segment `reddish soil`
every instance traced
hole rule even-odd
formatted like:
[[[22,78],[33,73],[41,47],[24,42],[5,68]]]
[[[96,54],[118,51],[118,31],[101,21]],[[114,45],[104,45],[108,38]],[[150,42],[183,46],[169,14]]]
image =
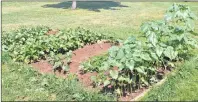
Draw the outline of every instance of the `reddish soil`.
[[[92,45],[87,45],[82,48],[76,49],[78,50],[73,51],[73,54],[71,59],[71,63],[69,65],[70,69],[68,73],[76,74],[80,82],[82,82],[84,86],[89,87],[87,88],[92,88],[91,82],[92,84],[91,77],[97,75],[97,73],[89,73],[81,74],[81,72],[79,68],[81,62],[88,60],[91,57],[102,54],[102,53],[107,51],[111,46],[111,44],[109,43],[100,42]],[[55,71],[53,71],[52,66],[53,65],[49,64],[46,60],[41,60],[41,61],[34,63],[32,63],[33,68],[34,68],[40,72],[41,73],[53,73],[58,76],[65,78],[66,78],[68,74],[64,72],[61,68]],[[138,96],[146,90],[148,88],[140,88],[142,89],[138,90],[137,91],[122,97],[118,100],[126,101],[129,101],[134,98]],[[159,72],[157,73],[161,73],[165,74],[168,73],[161,69],[157,71]],[[112,69],[118,70],[117,66]],[[98,86],[101,88],[102,88],[102,86]],[[109,74],[109,72],[105,73],[108,74]]]
[[[58,29],[54,30],[51,29],[45,34],[49,35],[53,35],[58,33],[60,31]]]
[[[42,60],[41,61],[34,63],[32,63],[32,66],[38,70],[39,72],[44,74],[45,73],[52,73],[53,72],[52,68],[53,66],[52,65],[47,62],[49,61]]]
[[[39,72],[43,74],[51,74],[49,73],[53,74],[53,73],[58,76],[65,78],[66,78],[66,75],[63,70],[58,69],[54,71],[52,68],[53,66],[49,63],[47,62],[49,61],[43,60],[40,61],[35,63],[30,64],[34,67],[32,68],[34,68]]]
[[[93,73],[79,74],[81,73],[79,69],[80,63],[87,60],[91,57],[102,54],[103,53],[107,51],[111,46],[111,44],[109,43],[98,43],[91,45],[87,45],[82,48],[76,49],[78,50],[73,51],[73,54],[71,59],[71,63],[69,65],[70,69],[68,73],[76,74],[78,77],[79,81],[80,81],[86,86],[90,86],[92,82],[91,81],[91,76],[95,75],[98,73]],[[41,60],[41,61],[34,63],[32,63],[33,68],[34,68],[40,72],[41,73],[54,73],[58,76],[64,77],[64,79],[67,75],[63,70],[59,69],[54,72],[52,68],[52,65],[50,64],[45,60]]]

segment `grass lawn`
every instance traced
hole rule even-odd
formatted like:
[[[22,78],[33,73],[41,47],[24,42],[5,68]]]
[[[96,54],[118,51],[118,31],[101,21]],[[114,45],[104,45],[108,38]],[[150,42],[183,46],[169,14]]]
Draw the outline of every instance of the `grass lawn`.
[[[4,53],[2,57],[2,63],[3,61],[2,70],[2,100],[5,101],[62,101],[66,100],[81,101],[93,101],[102,100],[100,101],[107,100],[115,100],[114,98],[106,95],[100,94],[97,92],[93,90],[88,91],[79,83],[74,75],[70,75],[67,79],[59,78],[53,75],[50,75],[40,74],[34,70],[30,66],[20,63],[16,63],[10,60],[10,58]]]
[[[171,73],[168,77],[165,83],[162,85],[154,88],[141,99],[141,101],[157,101],[155,100],[162,101],[179,101],[183,100],[187,101],[198,100],[198,96],[197,98],[198,92],[198,76],[197,78],[198,72],[198,65],[197,60],[198,62],[198,57],[195,59],[191,59],[191,60],[186,62],[178,67],[175,71],[176,72]]]
[[[77,10],[73,10],[69,9],[71,2],[2,2],[2,31],[10,31],[18,28],[21,26],[32,26],[43,25],[51,27],[55,29],[64,29],[76,27],[80,26],[86,28],[90,29],[94,31],[104,33],[113,36],[117,38],[126,38],[132,35],[142,35],[139,31],[140,25],[144,22],[150,20],[160,20],[164,17],[165,10],[173,4],[173,2],[123,2],[120,4],[116,2],[77,2]],[[75,100],[79,101],[86,100],[115,100],[111,97],[105,96],[94,91],[88,91],[85,89],[76,81],[67,80],[55,77],[56,76],[42,75],[31,69],[30,66],[24,64],[12,62],[9,58],[4,55],[2,57],[2,100],[6,101],[17,100]],[[194,60],[187,61],[176,69],[173,73],[169,75],[167,81],[160,86],[154,88],[144,97],[140,100],[198,100],[197,96],[198,94],[198,67],[197,60],[193,59]],[[198,17],[198,2],[184,2],[180,4],[187,4]],[[196,33],[198,31],[198,21],[195,22]]]
[[[102,32],[113,35],[118,38],[126,38],[131,35],[135,35],[139,34],[139,28],[142,23],[149,20],[158,20],[163,19],[164,14],[168,7],[170,7],[174,2],[122,2],[121,4],[114,2],[78,2],[78,10],[72,10],[69,8],[72,2],[2,2],[2,31],[6,31],[17,28],[22,25],[32,26],[41,25],[45,25],[54,28],[63,29],[81,26],[85,28],[88,28],[98,32]],[[181,3],[189,5],[192,10],[198,16],[198,2],[193,2],[191,3]],[[198,22],[196,22],[196,30],[198,30]]]

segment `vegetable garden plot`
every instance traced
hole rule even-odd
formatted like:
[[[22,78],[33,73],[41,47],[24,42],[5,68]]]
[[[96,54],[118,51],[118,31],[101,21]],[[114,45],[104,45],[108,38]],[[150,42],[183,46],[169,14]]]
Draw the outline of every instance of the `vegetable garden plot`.
[[[50,63],[45,60],[40,61],[32,64],[39,72],[44,73],[54,73],[59,76],[66,78],[69,72],[70,73],[76,75],[79,80],[80,81],[86,86],[90,86],[91,84],[91,79],[90,79],[93,74],[94,76],[94,73],[91,73],[81,74],[81,72],[79,68],[81,62],[85,61],[91,57],[98,55],[99,55],[105,52],[111,47],[111,43],[99,43],[101,44],[96,43],[97,44],[88,45],[84,46],[84,47],[73,51],[73,53],[71,59],[71,63],[69,65],[69,69],[67,73],[64,73],[64,70],[59,69],[54,71],[52,67],[53,67]]]
[[[82,47],[87,44],[92,44],[104,39],[112,41],[112,37],[109,37],[99,33],[91,32],[90,30],[86,30],[82,28],[71,29],[64,31],[58,31],[57,34],[49,34],[47,33],[52,31],[48,27],[38,26],[40,27],[28,28],[22,28],[16,31],[7,33],[8,34],[3,34],[2,39],[2,50],[9,53],[13,60],[20,62],[31,63],[41,60],[46,59],[53,65],[53,69],[56,69],[60,67],[66,71],[68,71],[68,63],[70,63],[71,55],[72,55],[72,51],[81,47]],[[66,58],[65,62],[61,61]]]
[[[138,90],[140,90],[145,87],[148,87],[154,83],[158,82],[161,78],[157,77],[163,72],[163,73],[168,69],[170,70],[175,67],[174,62],[185,60],[189,56],[193,48],[198,48],[198,44],[196,39],[194,39],[192,33],[194,32],[194,28],[193,23],[197,19],[195,15],[190,11],[190,8],[185,5],[173,4],[173,6],[168,9],[165,16],[165,19],[161,21],[145,22],[147,23],[142,24],[141,28],[142,32],[145,36],[144,37],[148,40],[144,41],[140,41],[133,37],[129,37],[127,40],[123,41],[123,45],[119,47],[115,46],[111,47],[108,53],[108,58],[96,72],[100,73],[95,77],[93,77],[94,85],[98,86],[103,85],[104,89],[117,94],[118,98],[120,97],[129,95]],[[114,68],[115,66],[119,68],[116,71]],[[87,68],[83,67],[86,71],[87,71]],[[103,73],[110,72],[107,74]],[[93,71],[92,69],[89,71]]]
[[[141,29],[142,32],[145,36],[146,41],[141,41],[132,36],[125,40],[126,41],[121,41],[122,45],[120,46],[110,46],[107,42],[103,50],[103,44],[100,44],[95,43],[99,40],[108,40],[113,43],[115,40],[102,34],[98,34],[81,28],[73,29],[66,31],[61,31],[55,32],[58,34],[48,34],[49,32],[54,33],[47,27],[39,27],[27,29],[23,28],[15,32],[11,32],[10,34],[4,34],[3,39],[2,45],[3,51],[7,51],[14,60],[29,63],[33,63],[37,61],[44,60],[48,61],[51,65],[52,70],[45,70],[50,71],[56,70],[62,68],[64,72],[71,73],[77,73],[80,80],[84,80],[86,78],[91,79],[95,87],[101,87],[103,92],[108,93],[116,94],[117,99],[122,99],[122,97],[134,95],[133,93],[139,91],[139,93],[143,92],[145,88],[146,88],[159,81],[164,74],[163,73],[175,67],[174,63],[179,61],[184,60],[190,55],[191,50],[197,48],[198,46],[196,39],[194,39],[192,33],[194,32],[193,25],[194,21],[196,17],[190,10],[190,8],[184,5],[175,4],[167,10],[164,20],[158,21],[152,21],[142,24]],[[108,50],[107,56],[98,60],[103,60],[99,64],[88,66],[87,62],[83,62],[81,69],[78,69],[80,62],[87,60],[88,58],[102,53],[102,51],[105,51]],[[77,59],[75,60],[75,49],[85,46],[85,47],[76,51],[77,53],[79,50],[79,56],[76,52]],[[80,52],[87,56],[80,57]],[[84,76],[78,73],[80,70],[83,72]],[[92,45],[84,46],[88,44],[94,44]],[[85,83],[90,83],[85,80]],[[94,46],[97,48],[90,48]],[[89,50],[83,50],[87,48]],[[133,96],[128,98],[134,98]],[[95,74],[90,74],[92,72]]]

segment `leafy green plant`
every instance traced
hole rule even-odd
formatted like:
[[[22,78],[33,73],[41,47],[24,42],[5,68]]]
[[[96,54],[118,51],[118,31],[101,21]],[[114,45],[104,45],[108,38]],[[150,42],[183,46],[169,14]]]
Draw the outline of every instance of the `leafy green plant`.
[[[193,37],[191,33],[193,32],[193,20],[195,20],[194,14],[190,11],[189,7],[184,5],[174,4],[167,12],[164,21],[159,21],[147,22],[142,25],[141,29],[145,36],[144,36],[147,40],[144,42],[139,41],[134,37],[130,37],[126,40],[121,42],[123,42],[122,46],[114,46],[109,49],[108,54],[108,60],[104,61],[98,71],[99,74],[93,78],[94,84],[97,85],[102,85],[106,88],[111,88],[118,96],[123,95],[129,92],[131,92],[142,87],[148,86],[158,81],[157,76],[159,68],[166,70],[167,67],[174,67],[173,62],[181,58],[186,59],[182,55],[184,54],[189,55],[189,50],[197,47],[197,41]],[[88,68],[92,66],[90,62]]]
[[[145,46],[139,41],[137,41],[134,37],[130,37],[125,41],[124,41],[123,45],[119,47],[117,46],[113,46],[110,50],[109,48],[108,57],[103,63],[100,63],[101,67],[100,68],[99,67],[97,72],[100,73],[96,76],[92,77],[92,79],[94,83],[94,85],[102,85],[106,88],[111,87],[112,92],[114,90],[118,95],[122,95],[126,92],[124,91],[132,92],[135,87],[139,87],[139,89],[141,85],[148,86],[148,81],[152,81],[151,78],[154,78],[156,68],[155,67],[151,67],[153,63],[152,62],[152,56],[150,56],[148,51],[144,50]],[[119,69],[115,69],[116,66]]]
[[[49,56],[48,61],[51,62],[49,63],[53,65],[53,68],[54,70],[58,68],[61,68],[65,71],[69,71],[69,64],[71,59],[72,53],[72,51],[70,51],[64,55],[60,54],[54,55],[54,53],[50,53],[50,58]]]
[[[101,54],[103,55],[93,57],[86,61],[81,63],[80,68],[81,71],[82,69],[83,73],[90,72],[95,72],[93,71],[99,72],[100,69],[99,69],[102,65],[103,62],[107,61],[108,57],[107,54]]]
[[[28,28],[22,27],[16,31],[10,32],[7,34],[3,34],[2,39],[2,50],[6,52],[9,52],[9,55],[14,59],[12,60],[19,61],[23,61],[28,63],[33,61],[34,60],[38,60],[40,58],[44,57],[43,46],[45,46],[41,41],[45,39],[44,37],[46,32],[50,29],[47,27],[42,27],[38,26],[40,27]]]
[[[75,29],[61,30],[55,34],[46,34],[51,30],[49,27],[41,26],[37,26],[39,27],[28,28],[24,27],[19,29],[20,30],[9,32],[3,32],[8,34],[3,34],[2,39],[2,49],[4,52],[8,52],[12,59],[16,61],[21,62],[31,63],[39,60],[44,59],[51,57],[50,60],[53,65],[55,70],[58,67],[62,67],[63,69],[68,70],[68,66],[64,66],[62,61],[62,58],[60,58],[59,54],[63,54],[61,56],[68,53],[70,50],[72,51],[78,48],[82,47],[87,44],[94,43],[95,43],[99,40],[103,40],[103,39],[111,41],[113,41],[113,38],[111,37],[106,36],[102,34],[96,33],[92,31],[84,29],[79,27]]]
[[[157,50],[157,47],[160,47],[168,50],[173,52],[170,53],[178,53],[179,58],[182,58],[184,54],[185,55],[189,54],[190,50],[195,47],[198,48],[196,39],[194,39],[192,34],[194,30],[194,20],[198,19],[197,18],[190,10],[191,9],[187,6],[178,4],[173,4],[167,11],[165,15],[165,19],[163,21],[153,22],[147,22],[142,25],[141,29],[147,38],[150,45],[154,51]],[[171,48],[168,46],[171,46],[175,49],[169,50]],[[166,57],[170,58],[172,60],[167,54],[166,52]]]

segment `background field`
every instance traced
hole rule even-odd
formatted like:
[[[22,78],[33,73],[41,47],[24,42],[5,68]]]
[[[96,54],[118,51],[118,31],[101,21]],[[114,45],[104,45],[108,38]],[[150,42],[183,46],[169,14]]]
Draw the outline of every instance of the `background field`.
[[[2,2],[2,31],[8,31],[16,29],[22,26],[30,26],[45,25],[53,28],[64,29],[76,27],[80,26],[86,28],[99,32],[111,35],[117,38],[126,38],[131,35],[140,35],[139,28],[142,23],[149,20],[159,20],[163,18],[166,9],[171,6],[174,2],[124,2],[120,3],[114,2],[77,2],[77,10],[71,10],[70,8],[71,2]],[[68,89],[64,88],[60,91],[60,87],[64,87],[67,83],[62,83],[61,85],[53,84],[49,89],[49,87],[42,89],[43,87],[39,82],[43,82],[44,78],[48,80],[50,85],[55,82],[59,83],[61,80],[54,78],[49,78],[45,76],[41,77],[37,80],[37,84],[34,81],[30,82],[29,76],[34,78],[35,72],[27,70],[29,72],[27,73],[19,70],[30,68],[27,65],[14,63],[8,60],[6,56],[2,56],[4,63],[2,67],[2,100],[7,100],[67,100],[73,99],[81,100],[85,99],[90,100],[105,99],[109,99],[113,100],[113,98],[107,97],[100,98],[104,95],[99,95],[97,96],[95,92],[90,93],[82,91],[81,85],[75,87],[80,87],[78,91],[74,91],[75,88]],[[197,76],[198,70],[197,66],[196,61],[186,61],[180,69],[175,71],[176,74],[170,75],[167,80],[162,86],[155,88],[147,95],[141,100],[198,100],[196,96],[198,91]],[[198,16],[198,2],[184,2],[180,4],[185,4],[189,5],[193,12]],[[198,32],[198,21],[195,22],[196,32]],[[32,91],[32,90],[38,89],[38,92]],[[39,89],[44,90],[41,94]],[[177,73],[184,73],[182,76]],[[54,95],[55,92],[60,92],[56,95]],[[71,93],[66,95],[62,93]],[[71,94],[76,93],[76,96]],[[85,97],[82,99],[78,97]]]
[[[71,2],[2,2],[2,29],[5,31],[17,28],[22,25],[33,26],[40,25],[44,25],[49,26],[54,28],[63,29],[74,27],[83,26],[81,27],[88,28],[100,32],[104,32],[112,35],[116,37],[126,38],[130,35],[135,35],[139,33],[139,28],[142,23],[149,20],[158,20],[163,19],[164,14],[166,9],[171,6],[174,2],[123,2],[119,3],[115,2],[78,2],[77,6],[77,10],[70,10]],[[186,3],[180,3],[189,5],[196,15],[198,15],[198,2],[194,2]],[[196,30],[198,30],[198,22],[196,22]]]

